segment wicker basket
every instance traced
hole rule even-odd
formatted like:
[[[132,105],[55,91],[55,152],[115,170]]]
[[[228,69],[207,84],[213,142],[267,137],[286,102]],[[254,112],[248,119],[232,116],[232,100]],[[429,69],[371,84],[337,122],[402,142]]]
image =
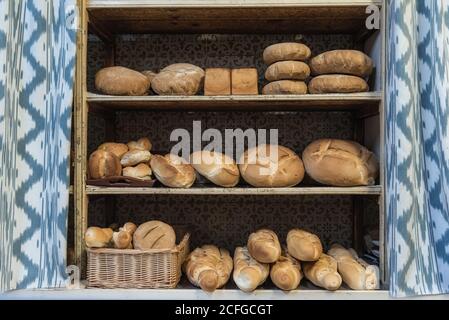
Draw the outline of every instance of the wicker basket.
[[[87,249],[87,286],[101,288],[175,288],[181,277],[181,266],[189,252],[189,243],[190,233],[185,233],[180,244],[173,249],[165,249],[161,250],[157,249],[144,251],[131,249],[124,249],[126,250],[105,248],[99,249]]]

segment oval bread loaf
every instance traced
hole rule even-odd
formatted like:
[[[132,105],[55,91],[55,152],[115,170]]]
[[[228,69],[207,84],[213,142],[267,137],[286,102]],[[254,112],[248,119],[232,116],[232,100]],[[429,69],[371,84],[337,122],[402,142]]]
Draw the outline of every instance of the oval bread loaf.
[[[246,292],[250,292],[254,291],[257,287],[264,283],[268,276],[269,275],[270,267],[268,264],[263,264],[252,258],[248,251],[247,247],[236,247],[234,254],[234,264],[233,279],[235,283],[242,291]]]
[[[137,178],[137,179],[146,180],[151,180],[152,171],[151,169],[148,165],[144,163],[141,163],[134,167],[127,167],[123,168],[123,176]]]
[[[332,257],[323,253],[317,261],[309,262],[304,262],[303,267],[305,277],[309,280],[315,285],[324,288],[328,290],[333,291],[337,290],[341,286],[342,280],[340,275],[337,270],[337,261]]]
[[[120,160],[114,153],[102,150],[96,150],[90,155],[88,163],[89,169],[89,176],[94,179],[101,179],[107,177],[116,176],[120,176],[122,171],[122,167],[120,163]]]
[[[263,53],[263,58],[264,62],[268,65],[280,61],[286,61],[290,60],[299,61],[305,61],[309,59],[311,55],[311,51],[310,48],[303,44],[299,43],[289,42],[284,43],[280,43],[271,45],[266,48]]]
[[[367,92],[369,89],[367,82],[363,79],[359,77],[346,75],[321,75],[312,79],[309,83],[308,89],[311,94],[341,93],[350,93]]]
[[[190,188],[194,183],[196,178],[196,174],[193,166],[188,163],[182,158],[176,155],[172,154],[168,154],[164,156],[158,155],[153,155],[150,162],[152,168],[156,177],[160,182],[166,186],[173,188]]]
[[[194,65],[185,63],[176,63],[168,66],[161,70],[152,80],[152,88],[158,95],[193,95],[197,94],[203,84],[205,73],[203,69]]]
[[[307,94],[308,87],[305,82],[301,81],[287,80],[280,80],[269,83],[263,87],[262,92],[265,95],[275,95],[280,94],[278,95],[299,94],[297,95]]]
[[[155,220],[153,221],[149,221],[140,225],[136,230],[133,235],[133,240],[134,248],[139,250],[158,249],[170,249],[175,247],[176,243],[176,237],[174,229],[169,225],[165,223],[160,221]]]
[[[119,159],[127,152],[128,152],[128,146],[122,143],[119,143],[107,142],[100,145],[97,150],[102,150],[106,151],[111,152],[116,155]]]
[[[281,254],[281,248],[279,240],[276,234],[271,230],[266,229],[262,229],[250,234],[247,244],[247,247],[249,252],[253,258],[262,263],[272,263],[276,262],[279,258]]]
[[[303,159],[306,171],[311,178],[320,183],[327,185],[345,187],[356,186],[373,185],[378,175],[379,167],[378,161],[373,153],[361,145],[352,141],[332,139],[321,139],[313,142],[307,146],[303,153]]]
[[[279,288],[284,291],[288,291],[296,289],[299,285],[303,277],[301,266],[299,262],[288,254],[284,252],[276,263],[272,267],[270,272],[270,276],[274,284]]]
[[[97,90],[105,94],[112,95],[137,96],[147,95],[150,85],[150,81],[146,76],[141,73],[124,67],[116,66],[104,68],[98,71],[95,76],[95,86]]]
[[[304,230],[298,229],[294,229],[289,231],[287,235],[287,245],[288,253],[295,258],[301,261],[315,261],[319,258],[323,251],[323,248],[319,237],[311,233]]]
[[[372,73],[374,65],[372,59],[361,51],[353,50],[335,50],[331,51],[325,52],[311,59],[310,64],[313,75],[334,74],[343,74],[352,75],[360,77],[367,77]]]
[[[224,187],[233,187],[238,184],[240,177],[239,170],[234,160],[226,155],[218,152],[210,151],[196,151],[191,156],[191,163],[195,170],[200,174],[216,185]]]
[[[125,167],[134,166],[140,163],[144,163],[148,162],[151,158],[151,154],[149,151],[136,149],[129,151],[122,156],[120,163]]]
[[[289,80],[303,80],[307,79],[310,75],[310,70],[309,66],[305,63],[300,61],[281,61],[273,64],[268,67],[265,73],[265,77],[268,81]]]

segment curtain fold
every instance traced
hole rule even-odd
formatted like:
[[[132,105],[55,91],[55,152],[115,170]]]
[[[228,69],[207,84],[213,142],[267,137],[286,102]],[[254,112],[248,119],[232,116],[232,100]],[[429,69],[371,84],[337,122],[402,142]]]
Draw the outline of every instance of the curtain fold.
[[[65,267],[68,205],[70,140],[76,44],[76,11],[75,0],[39,0],[0,0],[0,275],[0,292],[13,289],[57,287],[65,284],[66,276]]]
[[[388,42],[386,98],[386,144],[387,162],[386,175],[388,242],[390,270],[390,293],[396,297],[449,293],[449,114],[449,0],[388,0]]]

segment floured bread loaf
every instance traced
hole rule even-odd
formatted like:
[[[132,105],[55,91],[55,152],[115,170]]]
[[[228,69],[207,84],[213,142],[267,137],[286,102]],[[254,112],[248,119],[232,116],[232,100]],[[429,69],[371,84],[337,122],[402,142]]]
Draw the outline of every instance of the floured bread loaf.
[[[112,95],[137,96],[147,95],[150,87],[150,81],[146,76],[141,73],[124,67],[116,66],[104,68],[97,72],[95,76],[95,86],[97,90],[105,94]]]
[[[367,77],[372,73],[374,65],[372,59],[361,51],[353,50],[334,50],[332,51],[325,52],[311,59],[310,64],[311,69],[314,75],[333,74],[346,74],[361,77]]]
[[[276,262],[279,258],[281,254],[281,248],[279,240],[277,236],[273,231],[266,229],[262,229],[250,234],[247,244],[247,247],[249,252],[253,258],[262,263],[272,263]]]
[[[152,171],[151,169],[148,165],[144,163],[141,163],[134,167],[127,167],[123,168],[123,176],[137,178],[137,179],[146,180],[151,180]]]
[[[176,63],[163,68],[152,80],[152,88],[158,95],[195,95],[202,88],[204,80],[204,70],[197,66],[185,63]]]
[[[303,159],[306,171],[310,177],[318,182],[326,185],[347,187],[354,186],[373,185],[378,175],[379,167],[378,161],[373,153],[366,148],[357,143],[352,141],[332,139],[322,139],[313,142],[307,146],[303,153]]]
[[[276,81],[269,83],[263,87],[262,92],[265,95],[287,95],[292,94],[290,95],[296,94],[298,95],[307,94],[308,88],[305,82],[301,81],[287,80],[280,80]]]
[[[287,246],[289,254],[295,258],[301,261],[315,261],[319,258],[323,251],[322,245],[319,237],[311,233],[304,230],[298,229],[294,229],[288,232],[287,239]]]
[[[337,290],[341,285],[342,279],[340,275],[337,271],[337,261],[330,256],[323,253],[317,261],[311,262],[304,262],[303,265],[304,274],[308,280],[309,280],[315,285],[324,288],[328,290],[333,291]]]
[[[303,274],[300,263],[286,252],[283,252],[279,259],[271,268],[270,275],[271,279],[276,286],[281,290],[288,291],[296,289],[299,285],[303,277]]]
[[[233,187],[238,184],[240,177],[239,170],[234,160],[226,155],[218,152],[210,151],[196,151],[191,156],[191,162],[196,171],[213,183],[219,186],[226,187]]]
[[[170,249],[175,247],[176,243],[176,237],[174,229],[169,225],[163,222],[154,220],[155,221],[149,221],[138,226],[133,236],[133,240],[134,248],[139,250],[158,249]]]
[[[309,83],[308,89],[311,94],[341,93],[352,93],[367,92],[369,89],[367,82],[363,79],[359,77],[347,75],[322,75],[313,78]]]
[[[129,151],[125,154],[122,157],[120,163],[125,167],[134,166],[140,163],[147,163],[151,158],[151,154],[150,152],[145,150],[134,149],[130,151]]]
[[[265,77],[268,81],[289,80],[299,80],[303,81],[309,77],[311,72],[309,67],[306,63],[299,61],[281,61],[273,64],[268,67],[265,73]]]
[[[120,160],[114,153],[102,150],[96,150],[90,155],[88,164],[89,170],[89,176],[93,179],[99,179],[107,177],[116,176],[120,176],[122,171],[122,167],[120,163]]]
[[[286,61],[290,60],[297,61],[305,61],[309,59],[311,55],[311,49],[305,45],[300,43],[287,42],[285,43],[280,43],[271,45],[264,50],[263,54],[263,58],[264,62],[268,65],[280,61]]]
[[[268,264],[264,264],[259,262],[252,258],[248,251],[247,247],[236,247],[234,255],[234,266],[233,279],[235,283],[242,291],[246,292],[250,292],[254,291],[257,287],[264,283],[268,276],[270,268]]]
[[[239,169],[245,181],[251,185],[257,187],[291,187],[300,183],[304,176],[304,167],[300,157],[291,150],[283,146],[269,145],[264,144],[246,151],[242,156],[239,162]]]
[[[108,142],[100,145],[97,150],[102,150],[110,152],[116,155],[119,159],[127,152],[128,152],[128,146],[122,143],[118,143]]]
[[[156,177],[160,182],[166,186],[174,188],[190,188],[194,183],[196,178],[196,174],[193,166],[188,163],[182,158],[176,155],[172,154],[168,154],[164,156],[158,155],[153,155],[150,162],[152,168]]]

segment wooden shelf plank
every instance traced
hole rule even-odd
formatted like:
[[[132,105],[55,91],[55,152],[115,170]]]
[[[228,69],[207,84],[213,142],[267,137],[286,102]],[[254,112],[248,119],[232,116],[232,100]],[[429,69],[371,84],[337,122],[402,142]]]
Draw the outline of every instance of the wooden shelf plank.
[[[129,194],[136,195],[235,195],[245,196],[250,195],[266,196],[273,195],[380,195],[382,192],[382,186],[357,187],[351,187],[347,188],[339,187],[306,187],[284,188],[203,188],[197,188],[181,189],[156,187],[154,188],[119,188],[105,187],[87,186],[86,191],[88,195],[125,195]]]
[[[159,96],[155,95],[134,97],[128,96],[112,96],[89,93],[87,98],[90,108],[104,109],[133,110],[139,109],[146,110],[166,111],[170,110],[187,111],[259,111],[356,111],[365,114],[377,114],[379,111],[379,104],[382,99],[382,92],[367,92],[369,93],[345,94],[294,95],[265,95],[243,96]]]

